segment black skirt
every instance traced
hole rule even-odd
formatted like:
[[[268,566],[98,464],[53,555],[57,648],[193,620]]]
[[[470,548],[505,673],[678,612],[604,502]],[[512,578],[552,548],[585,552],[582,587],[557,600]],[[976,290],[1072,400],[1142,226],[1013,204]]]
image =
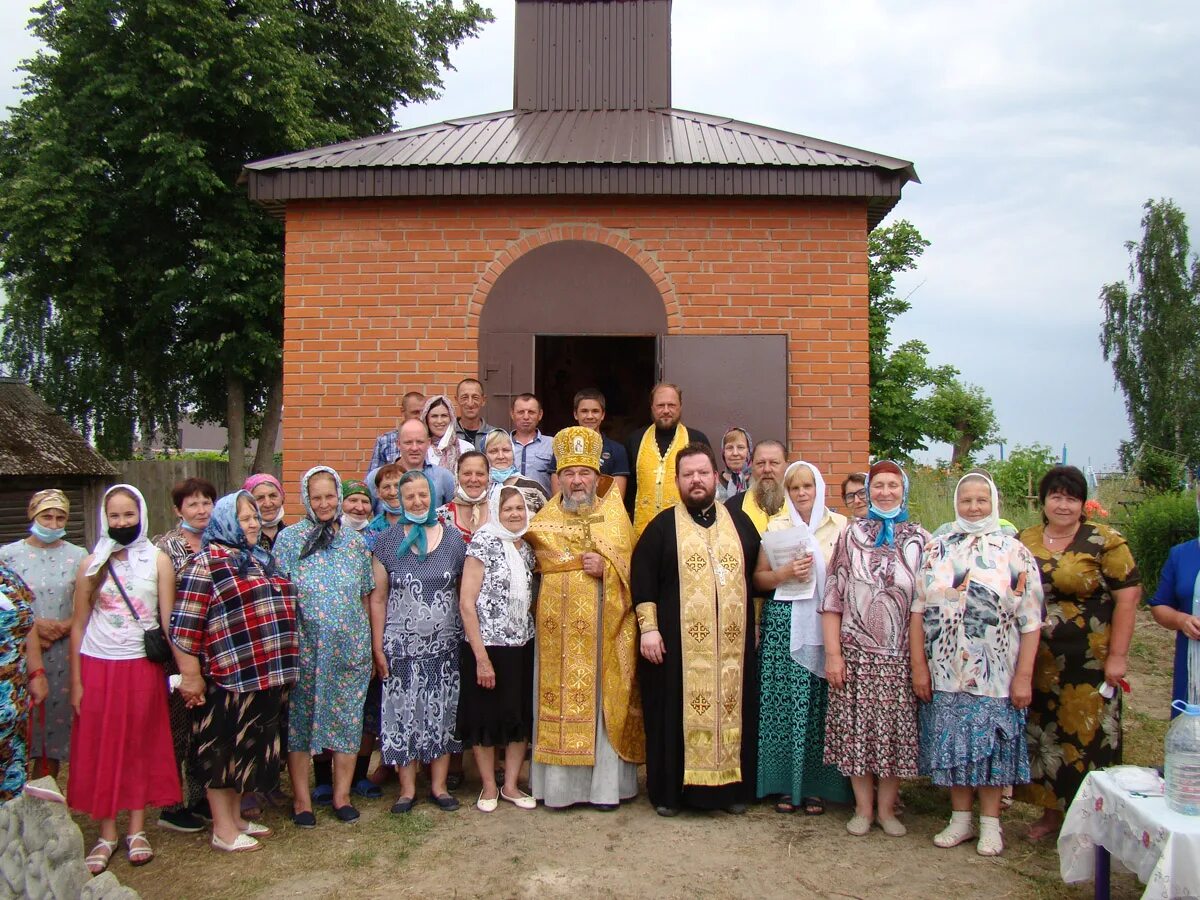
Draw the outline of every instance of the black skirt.
[[[488,646],[487,652],[496,674],[495,688],[487,689],[478,686],[475,656],[469,644],[464,641],[460,653],[461,687],[455,736],[467,748],[475,746],[502,747],[509,743],[529,740],[532,734],[533,716],[533,640],[518,647]]]
[[[228,691],[209,680],[203,707],[193,707],[193,741],[198,779],[206,788],[235,790],[240,793],[274,790],[279,784],[281,749],[280,725],[282,709],[286,702],[286,687],[240,693]]]

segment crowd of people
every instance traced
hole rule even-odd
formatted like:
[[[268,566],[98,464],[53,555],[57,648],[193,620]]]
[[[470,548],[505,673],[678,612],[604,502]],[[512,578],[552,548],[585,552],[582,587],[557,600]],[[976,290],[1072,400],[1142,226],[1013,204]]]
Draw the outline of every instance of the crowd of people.
[[[1029,836],[1053,836],[1086,772],[1121,759],[1122,683],[1140,590],[1139,572],[1120,533],[1083,515],[1088,485],[1078,469],[1057,465],[1039,483],[1042,523],[1019,533],[1001,517],[996,485],[982,469],[965,473],[954,490],[954,519],[931,532],[910,518],[906,470],[888,459],[840,478],[835,499],[820,468],[735,426],[716,443],[683,423],[683,391],[664,382],[650,394],[651,424],[622,444],[602,435],[606,398],[593,389],[575,396],[576,426],[543,436],[539,399],[527,393],[513,398],[510,430],[483,421],[483,385],[465,378],[453,396],[406,394],[399,426],[377,439],[362,481],[316,465],[296,485],[304,517],[285,526],[288,491],[273,475],[258,474],[224,497],[204,479],[188,478],[172,492],[177,526],[151,541],[145,500],[134,485],[116,484],[103,495],[97,545],[90,553],[64,540],[70,505],[58,489],[39,490],[29,501],[30,535],[0,552],[0,803],[69,760],[65,802],[98,822],[99,837],[85,862],[102,873],[119,846],[118,815],[127,814],[125,853],[133,866],[153,859],[145,809],[157,806],[159,828],[210,832],[213,849],[256,851],[272,830],[258,820],[262,805],[278,800],[285,768],[294,827],[316,828],[319,805],[347,824],[395,778],[394,815],[413,809],[423,769],[431,805],[457,810],[464,750],[471,750],[480,779],[475,809],[590,806],[608,811],[637,796],[641,764],[651,805],[666,818],[688,808],[740,813],[761,799],[782,813],[823,814],[828,803],[850,805],[847,833],[903,836],[900,781],[922,776],[949,791],[952,817],[933,842],[945,849],[974,839],[981,856],[1002,853],[1001,810],[1012,794],[1043,809]],[[1194,540],[1173,550],[1153,604],[1155,619],[1185,638],[1200,638],[1192,591],[1200,557]]]

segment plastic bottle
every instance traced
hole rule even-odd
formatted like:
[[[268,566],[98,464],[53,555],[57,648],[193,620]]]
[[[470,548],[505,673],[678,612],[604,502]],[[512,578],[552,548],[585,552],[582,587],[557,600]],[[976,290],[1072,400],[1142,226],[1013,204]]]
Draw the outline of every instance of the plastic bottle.
[[[1181,713],[1172,723],[1167,732],[1165,743],[1165,797],[1168,807],[1177,813],[1200,816],[1200,705],[1177,700],[1171,706]]]

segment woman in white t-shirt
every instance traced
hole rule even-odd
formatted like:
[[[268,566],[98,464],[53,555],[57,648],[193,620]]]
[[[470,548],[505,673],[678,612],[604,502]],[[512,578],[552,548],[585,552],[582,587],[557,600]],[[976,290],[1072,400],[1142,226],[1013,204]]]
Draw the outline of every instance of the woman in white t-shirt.
[[[67,798],[71,809],[87,813],[99,822],[100,838],[85,862],[95,875],[105,871],[118,840],[116,816],[128,809],[127,853],[131,865],[145,865],[154,857],[144,831],[145,806],[169,806],[180,801],[180,786],[170,733],[164,666],[145,659],[145,628],[155,622],[167,630],[175,595],[175,573],[168,556],[148,542],[145,499],[134,486],[119,483],[106,491],[100,514],[100,538],[93,553],[82,561],[76,581],[71,637],[71,702],[74,710]]]

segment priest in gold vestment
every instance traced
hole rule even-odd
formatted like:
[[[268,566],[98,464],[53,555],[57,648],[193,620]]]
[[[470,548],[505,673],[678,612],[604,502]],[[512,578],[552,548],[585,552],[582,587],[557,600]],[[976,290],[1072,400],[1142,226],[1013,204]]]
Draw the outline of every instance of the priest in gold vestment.
[[[647,792],[659,815],[673,816],[683,807],[741,812],[755,799],[759,700],[751,578],[761,542],[757,530],[747,517],[716,502],[716,459],[708,445],[691,444],[681,450],[676,461],[676,479],[681,502],[657,515],[643,532],[633,553],[631,581],[640,635],[639,681],[642,693],[647,741]]]
[[[553,440],[560,492],[535,516],[525,537],[535,551],[541,576],[536,612],[535,730],[531,772],[532,794],[552,808],[588,802],[599,809],[615,809],[619,802],[637,795],[637,764],[644,760],[645,744],[641,700],[636,681],[638,633],[629,590],[629,569],[633,540],[631,524],[612,478],[599,473],[602,438],[598,432],[578,426],[561,430]]]

